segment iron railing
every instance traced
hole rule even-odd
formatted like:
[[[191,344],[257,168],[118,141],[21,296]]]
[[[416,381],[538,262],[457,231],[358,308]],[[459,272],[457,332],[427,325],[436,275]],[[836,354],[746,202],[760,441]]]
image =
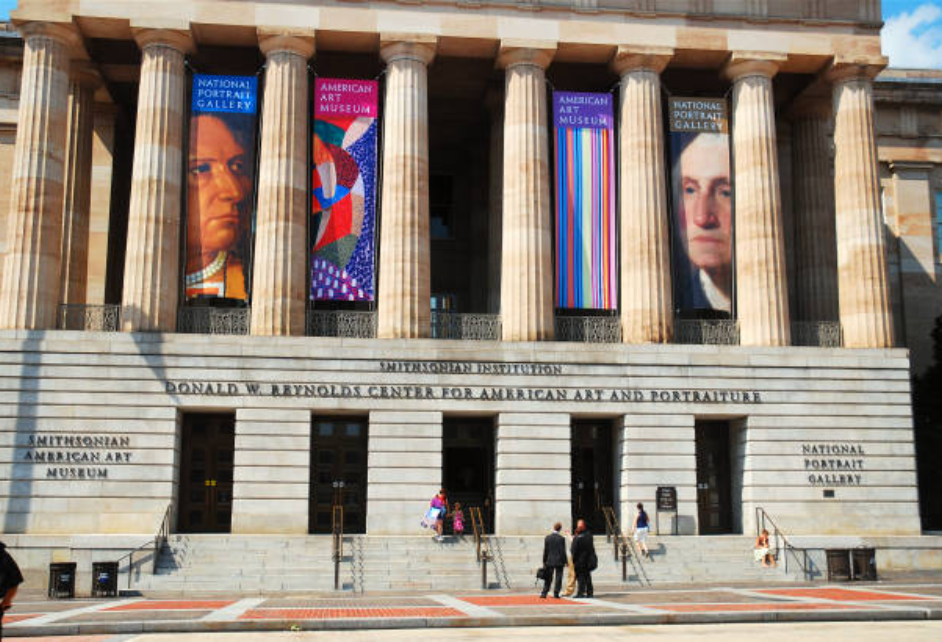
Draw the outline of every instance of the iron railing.
[[[488,589],[487,570],[487,563],[493,559],[490,552],[490,543],[486,532],[480,507],[472,506],[469,510],[474,536],[475,544],[476,560],[481,566],[481,589]]]
[[[376,338],[377,316],[375,312],[369,311],[346,311],[312,310],[308,309],[306,317],[306,335],[314,337],[370,338]]]
[[[152,554],[153,554],[152,572],[153,576],[157,574],[160,553],[167,544],[169,537],[171,526],[173,507],[172,502],[167,508],[161,521],[158,531],[152,540],[149,540],[140,546],[132,550],[117,560],[120,570],[120,564],[124,559],[128,559],[128,589],[131,589],[134,566],[134,555],[141,551],[148,550],[153,542]]]
[[[620,343],[622,339],[622,332],[620,318],[616,316],[587,316],[561,315],[554,318],[555,341],[566,342],[605,343]]]
[[[622,571],[622,581],[628,581],[627,565],[630,560],[640,583],[650,586],[651,582],[646,573],[638,551],[630,537],[623,535],[613,506],[604,506],[602,511],[606,521],[606,542],[612,542],[614,551],[614,558],[617,563],[621,553]]]
[[[815,321],[811,322],[791,322],[791,345],[796,346],[829,347],[841,347],[843,343],[842,327],[839,322],[827,321]]]
[[[772,540],[769,544],[774,544],[775,556],[776,561],[784,558],[785,573],[788,574],[789,561],[790,557],[800,565],[804,580],[811,580],[813,575],[810,563],[808,549],[794,546],[788,540],[785,534],[762,507],[756,507],[756,532],[757,538],[763,530],[767,530],[767,524],[772,527]]]
[[[738,321],[730,319],[676,319],[674,326],[674,342],[680,344],[707,345],[740,345],[740,334]]]
[[[335,504],[332,508],[331,528],[332,534],[332,560],[334,564],[334,590],[340,590],[340,567],[343,556],[343,508],[342,504]]]
[[[178,313],[177,331],[181,333],[198,334],[229,335],[248,335],[250,330],[251,308],[223,308],[183,306]]]
[[[496,341],[501,340],[501,324],[499,315],[462,313],[439,311],[431,311],[431,337],[437,339],[485,340]]]
[[[93,305],[89,304],[59,304],[58,309],[57,328],[64,330],[72,330],[110,332],[115,332],[119,331],[120,305],[112,304]]]

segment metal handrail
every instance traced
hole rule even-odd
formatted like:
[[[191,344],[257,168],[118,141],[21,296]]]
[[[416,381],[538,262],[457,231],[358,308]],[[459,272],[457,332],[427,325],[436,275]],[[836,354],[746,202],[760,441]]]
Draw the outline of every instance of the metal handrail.
[[[482,589],[488,589],[487,574],[487,562],[493,559],[490,553],[490,543],[487,536],[480,507],[472,506],[469,509],[475,541],[476,561],[481,564],[482,580]]]
[[[153,540],[153,559],[152,574],[156,576],[157,572],[159,554],[163,547],[167,543],[169,536],[173,505],[171,502],[167,508],[162,519],[158,531],[152,540],[149,540],[140,546],[131,550],[117,560],[118,568],[124,559],[128,558],[128,589],[131,589],[133,570],[133,558],[134,554],[148,548]]]
[[[332,524],[331,528],[332,534],[332,559],[334,563],[334,590],[339,590],[340,566],[343,556],[343,506],[340,504],[335,504],[332,508]]]
[[[772,527],[775,546],[775,556],[777,560],[780,556],[780,551],[784,550],[785,573],[788,574],[788,567],[789,553],[800,563],[804,580],[811,579],[812,574],[809,564],[808,549],[794,546],[787,538],[784,532],[778,526],[768,513],[761,507],[756,507],[756,536],[761,535],[761,531],[766,530],[766,521]]]
[[[627,581],[627,563],[630,558],[637,571],[639,581],[650,586],[651,582],[647,576],[640,555],[631,538],[623,535],[613,506],[604,506],[602,511],[606,521],[606,542],[614,539],[615,561],[618,562],[620,550],[622,565],[622,581]]]

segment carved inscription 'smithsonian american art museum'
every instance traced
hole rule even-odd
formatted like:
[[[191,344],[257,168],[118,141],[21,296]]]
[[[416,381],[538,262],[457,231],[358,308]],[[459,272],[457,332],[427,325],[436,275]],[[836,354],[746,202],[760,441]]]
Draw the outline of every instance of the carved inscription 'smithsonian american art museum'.
[[[28,568],[40,574],[49,562],[111,557],[152,537],[168,514],[171,533],[291,538],[331,533],[334,506],[343,505],[345,534],[418,537],[426,503],[442,485],[464,506],[481,508],[486,529],[499,537],[538,536],[553,523],[583,517],[603,533],[607,508],[629,525],[638,501],[652,507],[659,486],[676,489],[676,510],[656,516],[662,537],[754,533],[762,511],[797,541],[850,535],[879,548],[883,568],[942,565],[920,527],[909,378],[930,365],[929,332],[941,310],[939,232],[942,201],[942,92],[938,73],[884,69],[878,0],[569,0],[454,2],[215,0],[20,2],[0,43],[0,387],[0,529]]]

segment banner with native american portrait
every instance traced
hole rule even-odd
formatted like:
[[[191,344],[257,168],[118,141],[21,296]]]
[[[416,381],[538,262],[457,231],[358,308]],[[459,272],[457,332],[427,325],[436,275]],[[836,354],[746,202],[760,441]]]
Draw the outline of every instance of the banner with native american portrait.
[[[255,154],[257,115],[257,78],[253,76],[228,76],[195,74],[193,80],[187,163],[185,253],[185,295],[187,300],[224,298],[247,301],[250,281],[255,173]]]
[[[378,127],[378,85],[377,81],[318,78],[315,83],[314,113],[312,226],[313,242],[311,285],[311,300],[374,301],[374,274],[376,179]]]
[[[556,308],[614,310],[617,304],[614,156],[613,140],[614,124],[611,94],[571,92],[553,92],[553,120],[555,136],[555,170]]]
[[[733,269],[733,190],[731,175],[727,101],[720,98],[676,98],[669,99],[668,114],[670,137],[672,201],[673,207],[673,253],[675,306],[679,312],[708,311],[724,316],[732,312]]]

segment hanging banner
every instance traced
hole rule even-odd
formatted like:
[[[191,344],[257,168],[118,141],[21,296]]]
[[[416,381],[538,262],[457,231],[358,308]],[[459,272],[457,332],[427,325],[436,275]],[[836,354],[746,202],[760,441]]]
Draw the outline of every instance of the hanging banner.
[[[616,252],[613,131],[614,127],[612,99],[611,94],[568,92],[553,92],[553,121],[555,134],[556,250],[556,308],[614,310],[617,304]]]
[[[727,102],[723,99],[701,98],[670,98],[668,111],[670,138],[674,242],[674,283],[675,305],[679,311],[708,310],[731,313],[733,262],[733,210],[729,144]]]
[[[227,298],[246,301],[251,267],[252,208],[255,179],[255,148],[257,117],[257,78],[253,76],[224,76],[195,74],[193,80],[188,149],[186,229],[185,295],[187,300],[206,298]]]
[[[313,154],[313,197],[312,222],[313,244],[311,290],[311,300],[374,301],[374,253],[378,112],[378,83],[374,81],[318,78],[315,83],[315,112]]]

